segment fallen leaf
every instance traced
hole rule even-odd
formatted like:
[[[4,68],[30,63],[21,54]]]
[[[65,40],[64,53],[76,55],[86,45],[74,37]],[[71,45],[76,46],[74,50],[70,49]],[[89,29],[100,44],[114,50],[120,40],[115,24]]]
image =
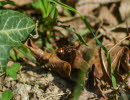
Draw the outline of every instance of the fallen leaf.
[[[103,6],[105,7],[101,7],[99,18],[100,20],[104,22],[109,24],[111,26],[117,25],[118,23],[117,19],[115,17],[110,11],[107,7]]]
[[[121,58],[121,61],[120,61],[123,69],[127,72],[130,70],[130,52],[129,48],[125,47],[124,46],[123,53],[123,54]]]
[[[119,61],[121,58],[123,48],[122,48],[118,46],[119,47],[113,48],[115,49],[110,52],[111,57],[112,65],[113,70],[115,70],[115,68],[119,66]],[[106,60],[106,55],[103,49],[101,49],[101,58],[103,66],[103,67],[105,71],[109,77],[110,79],[111,75],[110,77],[111,71],[109,70],[111,70],[109,66],[108,65],[107,58]],[[109,48],[108,49],[108,50],[114,45],[110,45],[105,47]]]
[[[110,70],[111,70],[109,66],[108,65],[108,61],[107,63],[105,52],[104,53],[103,49],[96,48],[93,54],[94,56],[93,55],[92,60],[91,58],[89,62],[91,71],[94,66],[93,75],[90,75],[94,77],[89,77],[92,81],[93,79],[93,82],[91,82],[90,81],[91,85],[93,84],[91,83],[95,84],[93,83],[97,84],[94,81],[94,78],[97,79],[104,81],[105,83],[110,85],[112,84],[111,81],[111,77]],[[112,62],[112,67],[115,73],[115,76],[118,83],[119,81],[119,83],[123,81],[123,77],[121,72],[120,71],[122,68],[125,72],[126,75],[127,73],[130,69],[129,62],[129,49],[126,47],[116,46],[116,47],[112,49],[110,53]],[[106,46],[108,50],[114,46],[112,45],[108,45],[110,46]],[[91,88],[95,86],[94,85],[92,86],[91,86]],[[103,86],[104,86],[104,84],[100,84]],[[106,85],[105,87],[107,87]]]
[[[98,71],[95,70],[97,70],[95,65],[92,65],[92,67],[88,75],[88,79],[86,85],[87,89],[90,91],[94,91],[95,95],[96,93],[99,99],[100,98],[99,100],[107,100],[107,98],[104,94],[101,88],[101,82],[99,78],[97,78],[96,74],[94,73]]]
[[[25,44],[26,48],[27,47],[34,52],[34,53],[37,57],[38,60],[46,67],[51,69],[52,70],[56,72],[63,77],[68,78],[70,78],[71,69],[71,65],[67,62],[62,60],[55,55],[56,54],[46,52],[41,49],[35,45],[33,41],[30,39],[28,39]]]
[[[129,49],[126,47],[117,46],[111,50],[110,55],[111,55],[112,67],[115,72],[120,73],[120,68],[122,67],[125,72],[128,72],[130,70],[129,59]],[[103,65],[103,67],[108,76],[110,77],[110,70],[111,70],[108,65],[106,58],[105,51],[104,53],[103,49],[101,49],[101,57]],[[113,46],[114,45],[112,45],[108,45],[110,46],[106,46],[109,51]]]
[[[128,0],[122,0],[121,3],[120,8],[119,6],[119,10],[122,20],[125,20],[127,18],[125,17],[130,17],[130,8],[129,4],[130,6],[130,1]]]

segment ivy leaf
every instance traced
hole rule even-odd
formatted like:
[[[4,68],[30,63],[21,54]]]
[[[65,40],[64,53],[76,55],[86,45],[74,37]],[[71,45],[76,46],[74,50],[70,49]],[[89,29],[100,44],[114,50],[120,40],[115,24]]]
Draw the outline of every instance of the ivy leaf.
[[[19,63],[15,63],[9,67],[6,68],[6,74],[13,78],[13,79],[17,79],[17,71],[20,70],[20,64]]]
[[[2,93],[2,98],[0,98],[0,100],[11,100],[13,96],[13,93],[9,90],[7,90]]]
[[[30,33],[34,28],[35,25],[34,24],[33,20],[24,14],[21,13],[16,11],[10,10],[0,10],[0,70],[2,71],[4,70],[5,72],[7,62],[9,58],[9,51],[14,47],[19,46],[23,43],[22,42],[26,40]]]

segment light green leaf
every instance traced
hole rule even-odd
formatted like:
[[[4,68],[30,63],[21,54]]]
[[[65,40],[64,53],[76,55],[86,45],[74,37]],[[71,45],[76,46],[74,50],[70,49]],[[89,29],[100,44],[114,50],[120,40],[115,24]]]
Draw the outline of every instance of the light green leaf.
[[[0,10],[0,70],[5,71],[6,67],[6,63],[7,63],[9,56],[9,51],[14,47],[21,45],[22,42],[26,40],[30,33],[34,28],[35,25],[33,21],[27,16],[26,15],[16,11],[10,10]]]
[[[87,44],[81,35],[77,33],[73,30],[70,28],[66,28],[68,27],[64,28],[70,32],[75,33],[78,38],[80,41],[81,42],[85,45],[88,46]]]
[[[54,4],[52,8],[53,10],[52,9],[53,16],[53,20],[56,20],[58,16],[58,11],[56,7],[55,6]]]
[[[2,93],[2,98],[0,98],[0,100],[11,100],[13,96],[13,93],[9,90],[7,90]]]
[[[65,8],[78,14],[81,16],[82,16],[77,10],[65,4],[60,2],[57,0],[49,0],[49,1],[59,5]]]
[[[32,5],[34,8],[39,9],[42,13],[43,18],[47,18],[51,13],[52,11],[52,7],[53,7],[49,0],[39,0],[34,2],[33,1]]]
[[[6,68],[6,74],[15,79],[17,79],[17,71],[20,70],[20,64],[19,63],[15,63],[9,67]]]
[[[24,57],[30,60],[31,62],[36,63],[35,57],[34,56],[32,51],[31,53],[31,50],[26,47],[22,46],[19,47],[21,48],[17,48],[18,52],[18,55],[19,53],[20,57]]]

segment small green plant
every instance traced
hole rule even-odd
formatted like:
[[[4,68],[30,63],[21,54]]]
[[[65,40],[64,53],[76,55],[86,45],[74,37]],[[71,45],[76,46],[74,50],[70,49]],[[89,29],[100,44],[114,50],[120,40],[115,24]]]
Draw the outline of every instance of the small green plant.
[[[37,0],[37,1],[32,3],[32,6],[37,9],[40,10],[41,14],[42,12],[42,19],[43,17],[42,21],[42,25],[41,23],[43,31],[45,32],[49,30],[53,30],[52,29],[54,25],[55,27],[58,14],[58,11],[55,4],[52,3],[48,0]]]
[[[11,100],[13,96],[13,93],[9,90],[4,91],[2,94],[2,98],[1,96],[0,100]]]
[[[13,78],[13,79],[17,79],[17,71],[20,70],[20,64],[19,63],[15,63],[13,64],[9,67],[6,68],[6,74]]]
[[[56,26],[56,23],[58,15],[58,11],[55,4],[50,2],[49,0],[38,0],[34,2],[33,1],[32,6],[36,9],[37,9],[41,12],[42,16],[42,20],[41,18],[40,23],[38,27],[38,30],[42,30],[44,32],[38,32],[40,33],[39,35],[37,31],[37,38],[40,34],[42,42],[42,46],[44,45],[53,52],[54,50],[53,46],[50,42],[50,37],[51,39],[53,34],[51,34],[53,30],[53,27]]]
[[[54,19],[58,17],[54,15],[58,14],[57,11],[57,9],[55,5],[53,4],[48,0],[39,0],[33,3],[32,4],[33,7],[40,10],[42,13],[42,17],[45,18],[52,17],[52,19]],[[52,14],[53,14],[53,15],[52,16]]]

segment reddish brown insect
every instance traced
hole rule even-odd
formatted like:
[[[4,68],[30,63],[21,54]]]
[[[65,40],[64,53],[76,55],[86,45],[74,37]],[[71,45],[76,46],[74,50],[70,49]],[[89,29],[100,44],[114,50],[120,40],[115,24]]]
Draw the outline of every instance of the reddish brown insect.
[[[72,46],[65,46],[61,48],[59,48],[56,52],[57,56],[61,59],[66,61],[72,63],[76,55],[76,48]]]
[[[65,52],[66,51],[62,48],[60,48],[56,51],[58,55],[59,54],[64,54]]]

